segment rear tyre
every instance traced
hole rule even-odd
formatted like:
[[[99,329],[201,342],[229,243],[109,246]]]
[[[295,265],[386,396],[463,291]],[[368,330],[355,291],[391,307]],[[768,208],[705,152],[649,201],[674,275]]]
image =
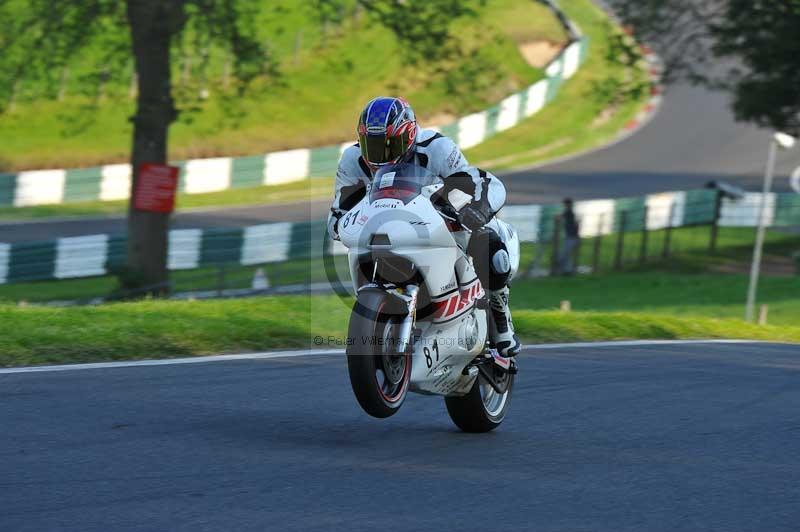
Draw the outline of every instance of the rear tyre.
[[[498,394],[482,375],[478,375],[470,391],[465,396],[451,397],[445,397],[446,407],[452,421],[463,431],[473,433],[483,433],[491,431],[498,427],[504,419],[510,405],[515,375],[504,372],[502,378],[507,379],[507,386],[503,394]],[[501,370],[493,367],[497,376]]]
[[[348,368],[352,389],[362,409],[369,415],[379,418],[386,418],[396,413],[404,402],[408,389],[411,371],[411,352],[398,353],[400,326],[405,315],[396,300],[387,294],[379,291],[368,291],[360,294],[351,315],[348,336],[347,356]]]

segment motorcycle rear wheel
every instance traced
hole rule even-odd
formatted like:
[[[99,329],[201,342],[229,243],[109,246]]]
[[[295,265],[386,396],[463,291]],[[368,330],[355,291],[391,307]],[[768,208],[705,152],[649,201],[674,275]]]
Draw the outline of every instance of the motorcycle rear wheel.
[[[514,375],[505,373],[508,383],[505,393],[499,395],[481,374],[477,377],[470,391],[464,396],[445,397],[445,402],[450,418],[462,431],[472,433],[483,433],[492,431],[500,425],[504,419],[509,408],[514,382]]]
[[[360,294],[351,315],[348,333],[347,360],[351,386],[358,402],[366,413],[377,418],[385,418],[395,414],[403,404],[408,390],[411,372],[411,352],[398,353],[400,324],[404,316],[395,301],[387,294],[376,291]]]

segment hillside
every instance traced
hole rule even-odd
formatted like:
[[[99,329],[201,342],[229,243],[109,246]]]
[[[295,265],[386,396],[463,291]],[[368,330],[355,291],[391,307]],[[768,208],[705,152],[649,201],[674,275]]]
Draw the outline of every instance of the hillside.
[[[264,4],[256,22],[272,55],[277,73],[240,96],[231,82],[229,61],[224,51],[203,46],[189,30],[175,48],[173,76],[183,113],[171,131],[171,159],[260,153],[295,147],[307,147],[341,142],[352,137],[354,118],[366,99],[381,93],[403,94],[413,102],[423,123],[435,123],[479,109],[539,79],[543,74],[528,61],[566,39],[557,21],[546,7],[530,0],[488,0],[475,17],[459,21],[456,33],[470,60],[456,64],[426,64],[412,69],[403,63],[403,52],[391,33],[355,8],[354,2],[346,1],[341,12],[324,20],[309,1],[279,0]],[[44,73],[40,79],[20,84],[0,117],[0,171],[60,167],[78,167],[125,161],[128,155],[131,127],[127,119],[133,112],[131,65],[116,65],[98,73],[96,67],[108,41],[94,43],[90,52],[59,73]],[[126,37],[123,26],[107,40],[124,43]]]

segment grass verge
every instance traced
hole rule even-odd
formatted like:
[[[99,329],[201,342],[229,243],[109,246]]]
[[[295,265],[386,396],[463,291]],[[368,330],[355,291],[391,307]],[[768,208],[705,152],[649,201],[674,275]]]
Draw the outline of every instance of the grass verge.
[[[64,308],[0,306],[0,322],[5,327],[0,339],[0,366],[193,356],[283,348],[302,348],[315,346],[314,337],[322,337],[324,345],[341,346],[350,310],[348,304],[333,296],[292,296],[191,302],[171,301],[147,301],[91,307]],[[655,274],[631,274],[572,279],[551,279],[517,283],[512,292],[516,328],[527,343],[635,339],[694,339],[721,338],[800,342],[800,330],[795,317],[800,314],[800,300],[794,279],[763,279],[762,300],[779,306],[781,319],[768,326],[757,326],[736,318],[741,315],[744,280],[734,276],[703,277]],[[560,299],[570,299],[579,312],[565,313],[552,311]]]
[[[545,310],[558,308],[562,300],[569,300],[574,311],[640,313],[665,319],[676,316],[703,319],[739,320],[743,317],[748,281],[748,275],[700,274],[668,274],[657,272],[628,273],[564,278],[550,278],[514,283],[511,294],[511,303],[515,310]],[[800,280],[796,277],[763,277],[759,285],[758,302],[769,306],[769,324],[779,326],[800,326]]]

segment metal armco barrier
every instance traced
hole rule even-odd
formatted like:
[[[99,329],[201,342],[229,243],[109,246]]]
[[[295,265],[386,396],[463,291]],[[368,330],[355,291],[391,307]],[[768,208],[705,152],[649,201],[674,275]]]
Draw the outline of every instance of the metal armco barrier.
[[[275,223],[220,230],[183,229],[169,231],[169,270],[189,270],[219,264],[253,265],[285,262],[300,259],[319,259],[325,251],[338,255],[347,252],[341,245],[327,240],[325,222],[321,220],[298,223]],[[579,221],[581,237],[586,238],[630,232],[662,230],[692,226],[711,225],[716,221],[721,227],[755,227],[757,219],[760,194],[748,194],[739,202],[723,198],[718,220],[715,217],[717,193],[711,189],[654,194],[635,198],[580,201],[575,203],[574,210]],[[46,241],[8,244],[0,243],[0,284],[29,281],[77,278],[107,275],[126,263],[126,239],[120,235],[89,235]],[[556,233],[556,217],[561,211],[561,205],[517,205],[504,207],[499,216],[514,225],[523,242],[545,243],[553,241]],[[768,198],[768,220],[771,227],[800,225],[800,195],[775,193]]]

